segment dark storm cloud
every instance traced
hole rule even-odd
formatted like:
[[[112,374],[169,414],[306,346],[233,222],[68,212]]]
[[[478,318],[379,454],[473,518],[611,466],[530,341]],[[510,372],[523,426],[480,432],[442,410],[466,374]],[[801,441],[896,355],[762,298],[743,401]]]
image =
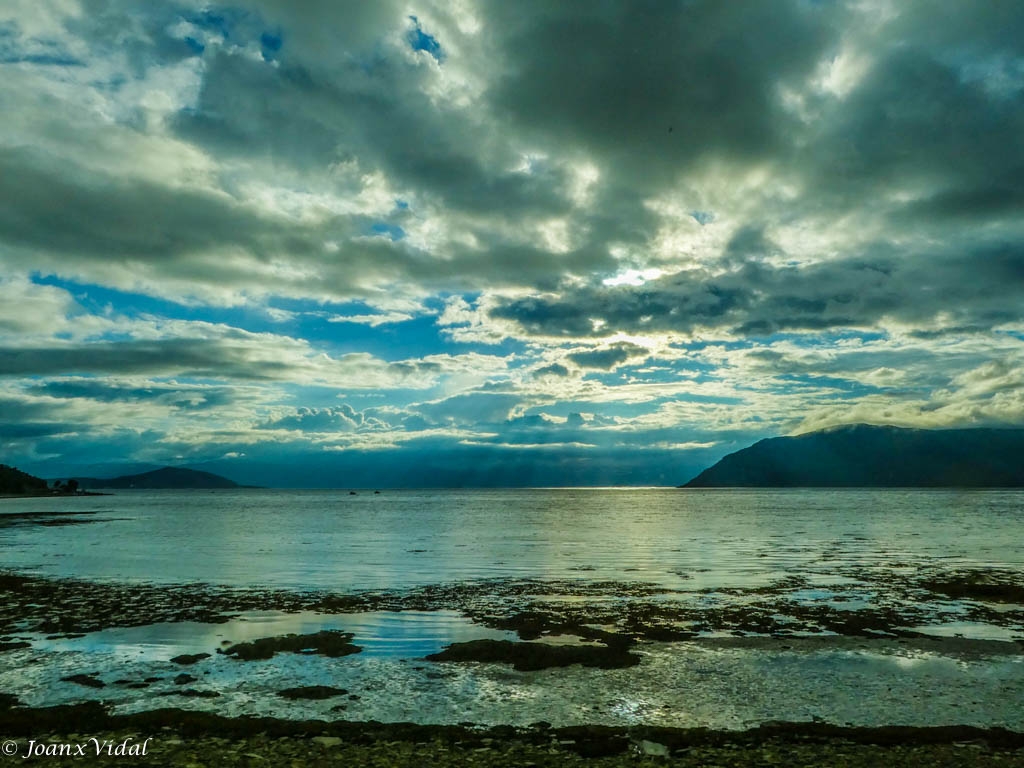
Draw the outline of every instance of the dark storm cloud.
[[[232,404],[243,398],[236,388],[213,386],[199,386],[149,382],[143,385],[113,381],[97,378],[54,379],[25,389],[26,393],[38,396],[72,400],[82,398],[106,403],[127,402],[156,402],[184,410],[214,409]]]
[[[301,12],[278,0],[256,0],[229,7],[188,3],[145,9],[115,0],[92,0],[65,28],[97,53],[116,49],[136,77],[191,57],[203,63],[196,102],[169,115],[171,130],[214,158],[261,164],[267,181],[303,188],[305,174],[323,181],[334,165],[355,162],[361,175],[375,171],[427,203],[478,217],[465,233],[478,238],[479,246],[447,245],[443,253],[421,252],[385,238],[359,238],[373,221],[341,215],[314,225],[268,214],[243,204],[245,175],[221,174],[223,193],[122,178],[20,146],[0,156],[0,238],[26,249],[25,267],[39,250],[53,254],[47,269],[88,272],[101,281],[117,263],[143,259],[152,281],[164,276],[211,289],[351,293],[384,280],[440,291],[457,283],[484,288],[513,284],[551,290],[562,275],[614,271],[611,244],[647,244],[660,224],[642,200],[704,161],[724,160],[736,167],[771,162],[795,175],[807,192],[788,204],[784,217],[797,220],[804,212],[836,216],[879,204],[893,185],[929,183],[927,192],[888,207],[893,230],[944,225],[954,218],[1012,217],[1024,199],[1024,123],[1018,61],[1024,13],[1006,4],[942,10],[943,24],[933,23],[938,7],[928,2],[907,3],[885,24],[843,4],[803,2],[608,3],[581,5],[483,3],[473,9],[483,26],[477,38],[456,32],[458,16],[440,7],[411,21],[401,4],[307,3]],[[848,43],[872,59],[862,80],[841,98],[807,92],[808,83]],[[529,217],[566,216],[575,243],[559,255],[528,238],[507,236]],[[210,257],[223,249],[237,249],[257,261],[283,260],[298,267],[290,278],[261,279],[240,262]],[[481,78],[480,98],[438,99],[439,74],[453,68]],[[572,162],[594,161],[601,175],[585,211],[570,200]],[[455,51],[442,62],[401,55],[414,28]],[[810,118],[788,107],[782,92],[803,92]],[[276,41],[273,59],[255,54],[266,36]],[[755,234],[765,222],[738,220],[735,230]],[[524,153],[532,153],[529,173],[510,170]],[[326,239],[343,243],[336,257],[323,249]],[[135,130],[147,131],[141,117],[128,119]],[[187,35],[216,37],[208,46]],[[184,23],[192,32],[170,32]]]
[[[1024,205],[1024,69],[1024,6],[1014,3],[961,6],[926,1],[899,4],[893,17],[880,27],[852,26],[845,32],[853,57],[864,72],[841,98],[820,94],[807,99],[808,127],[790,153],[782,156],[803,180],[804,193],[795,201],[789,215],[812,214],[835,217],[873,209],[888,220],[882,238],[905,242],[910,238],[943,239],[951,232],[983,241],[987,234],[968,227],[1001,225],[1010,229],[1009,237],[1020,239],[1019,215]],[[905,258],[920,257],[911,251]]]
[[[507,66],[488,95],[493,108],[530,136],[555,137],[566,146],[593,152],[611,163],[613,171],[644,185],[670,180],[700,157],[716,155],[753,160],[771,155],[788,144],[787,133],[799,126],[782,109],[775,90],[779,84],[806,78],[837,39],[836,15],[827,7],[798,2],[765,4],[756,1],[723,3],[710,0],[682,3],[647,2],[625,3],[554,4],[544,1],[511,4],[494,1],[486,4],[489,36]]]
[[[120,267],[129,267],[137,277],[189,282],[206,291],[247,289],[262,293],[273,286],[290,292],[319,293],[326,289],[345,296],[360,291],[352,280],[352,271],[369,276],[431,275],[428,263],[408,247],[381,237],[360,237],[346,245],[343,258],[330,258],[324,247],[325,238],[353,236],[369,223],[362,217],[336,217],[317,224],[302,223],[259,211],[224,194],[205,190],[181,190],[146,180],[100,173],[26,149],[0,148],[0,240],[19,247],[24,268],[40,268],[40,254],[52,257],[51,267],[94,279]],[[267,265],[286,256],[291,263],[308,263],[312,269],[269,278],[231,258],[218,258],[215,253],[226,249],[247,254],[253,261]],[[172,296],[181,288],[168,288]],[[20,258],[12,251],[11,262]],[[161,287],[149,285],[150,292]]]
[[[0,238],[20,246],[69,255],[78,259],[135,259],[173,265],[173,258],[224,246],[240,246],[255,254],[275,253],[287,247],[299,255],[311,251],[311,243],[296,230],[280,224],[276,226],[222,194],[175,189],[154,182],[101,173],[24,148],[0,147]],[[201,277],[204,271],[217,272],[215,264],[191,264],[193,271]]]
[[[47,375],[81,373],[164,375],[179,374],[200,377],[222,377],[258,380],[286,379],[295,366],[287,362],[259,357],[249,345],[198,338],[168,338],[156,340],[135,340],[112,342],[95,342],[76,347],[0,347],[0,376]]]
[[[855,205],[861,200],[871,203],[871,190],[883,192],[909,188],[920,196],[893,210],[896,220],[908,217],[941,222],[944,217],[970,218],[1002,216],[1020,208],[1024,195],[1021,173],[1024,168],[1024,92],[1019,81],[1014,89],[1003,92],[993,91],[991,61],[976,62],[977,77],[970,76],[971,60],[955,56],[956,51],[929,50],[918,47],[900,47],[883,55],[856,89],[824,119],[821,132],[805,157],[796,161],[807,165],[817,193],[830,205]],[[1024,55],[1024,48],[1018,44],[1016,56]],[[1017,28],[1024,31],[1024,15]]]
[[[244,156],[263,155],[315,170],[356,158],[363,169],[381,169],[397,182],[438,196],[447,206],[487,213],[500,206],[505,216],[542,210],[554,214],[567,211],[564,171],[556,166],[540,166],[537,173],[525,174],[490,166],[484,147],[488,139],[487,127],[466,122],[460,114],[434,105],[421,89],[423,75],[408,62],[377,58],[369,62],[353,60],[326,67],[299,62],[276,67],[246,57],[220,53],[209,58],[197,107],[178,114],[174,125],[180,136],[227,154]]]
[[[53,422],[32,422],[19,418],[12,421],[0,421],[0,441],[11,441],[42,438],[63,435],[70,433],[76,433],[88,428],[88,425],[80,424],[65,424]]]
[[[557,296],[520,298],[506,302],[491,311],[494,317],[514,320],[529,333],[558,336],[603,336],[615,331],[688,333],[706,329],[720,329],[742,334],[763,335],[790,330],[802,331],[877,326],[885,317],[912,323],[931,323],[941,314],[956,326],[971,321],[988,327],[1020,319],[1021,286],[1024,282],[1024,248],[1017,246],[995,246],[968,253],[890,254],[860,259],[848,259],[805,266],[776,266],[754,260],[721,275],[699,270],[681,272],[636,286],[595,286],[566,289]]]
[[[0,346],[0,376],[67,376],[85,374],[116,376],[140,376],[205,378],[269,383],[280,382],[296,383],[327,382],[336,387],[357,389],[423,388],[443,372],[443,365],[429,361],[405,361],[387,362],[362,352],[335,357],[314,353],[305,343],[285,337],[252,334],[232,329],[209,329],[202,336],[202,329],[190,328],[192,336],[169,335],[154,339],[138,338],[115,341],[95,341],[57,346]],[[197,391],[180,393],[181,407],[202,400],[202,387]],[[167,395],[167,404],[175,404],[176,396]],[[57,391],[67,385],[57,382]]]
[[[46,437],[57,436],[88,431],[89,425],[74,417],[73,409],[63,406],[54,407],[52,403],[42,402],[19,397],[0,395],[0,445],[7,442],[32,441]]]

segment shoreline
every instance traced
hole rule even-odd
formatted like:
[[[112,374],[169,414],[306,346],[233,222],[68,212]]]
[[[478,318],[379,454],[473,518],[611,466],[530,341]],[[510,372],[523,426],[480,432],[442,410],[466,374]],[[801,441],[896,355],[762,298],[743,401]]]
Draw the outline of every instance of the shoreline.
[[[154,764],[279,764],[436,766],[475,765],[654,765],[669,758],[674,765],[964,765],[1024,765],[1024,731],[1000,727],[998,718],[969,721],[960,709],[943,725],[881,725],[838,725],[842,719],[768,720],[753,728],[602,724],[584,714],[579,724],[491,725],[414,724],[383,716],[377,722],[350,706],[348,714],[312,713],[291,720],[279,713],[222,715],[217,700],[191,700],[190,709],[157,708],[126,712],[101,693],[83,688],[81,703],[28,707],[11,688],[0,690],[0,736],[26,747],[29,739],[57,744],[85,740],[104,733],[111,741],[151,738]],[[193,584],[137,584],[48,577],[0,570],[0,660],[6,655],[3,640],[39,642],[26,634],[66,637],[112,628],[195,621],[222,624],[245,611],[347,613],[458,610],[474,623],[518,634],[520,649],[532,640],[573,641],[569,646],[605,654],[612,648],[630,651],[679,643],[711,650],[785,650],[791,657],[826,650],[849,652],[909,649],[970,663],[985,657],[1009,658],[1024,654],[1024,640],[990,640],[926,635],[897,627],[898,612],[887,618],[888,636],[875,635],[876,621],[842,620],[843,633],[802,636],[764,626],[762,612],[777,610],[775,588],[751,593],[768,601],[767,608],[726,606],[700,615],[714,637],[670,626],[662,592],[649,585],[517,580],[432,585],[417,589],[343,594],[317,590],[299,591]],[[145,706],[159,706],[170,678],[153,687]],[[612,588],[631,602],[609,606],[601,597]],[[976,582],[946,581],[935,585],[947,591],[963,590]],[[538,603],[538,594],[579,599]],[[116,764],[117,756],[89,757],[103,764]],[[620,615],[616,626],[607,623],[609,609]],[[133,681],[151,672],[119,673]],[[47,765],[72,765],[47,756]],[[750,635],[750,628],[770,631]],[[780,594],[793,585],[779,584]],[[182,696],[201,692],[181,689]]]
[[[215,764],[270,764],[365,765],[595,765],[608,766],[665,764],[794,765],[990,765],[995,758],[1001,765],[1024,766],[1024,733],[1005,729],[964,726],[906,727],[844,727],[821,723],[776,722],[742,731],[641,726],[625,727],[582,725],[553,728],[542,722],[529,727],[454,725],[311,720],[297,721],[266,717],[231,717],[179,709],[165,709],[115,716],[98,702],[31,709],[0,698],[0,734],[25,751],[30,739],[40,744],[83,743],[93,738],[112,743],[149,741],[147,755],[162,765]],[[45,757],[47,765],[79,764],[71,757],[65,762]],[[116,764],[118,757],[101,755],[98,764]]]
[[[83,491],[72,494],[66,493],[38,492],[18,494],[0,494],[0,500],[17,499],[42,498],[67,498],[84,497],[107,496],[114,495],[110,493],[93,491]]]
[[[1024,597],[1024,582],[1019,575],[986,570],[950,572],[942,576],[925,572],[899,582],[889,577],[877,585],[891,593],[870,606],[843,611],[827,604],[792,602],[790,593],[804,584],[788,578],[767,586],[745,589],[672,590],[646,582],[597,582],[506,578],[432,584],[404,589],[337,592],[331,590],[219,585],[201,582],[171,583],[89,580],[0,568],[0,635],[16,633],[77,634],[111,628],[188,621],[224,624],[235,614],[249,611],[312,612],[326,614],[454,610],[481,626],[517,633],[521,640],[535,640],[543,636],[572,636],[602,643],[669,642],[703,640],[736,644],[801,640],[831,643],[847,639],[904,641],[958,645],[1002,643],[1005,647],[1024,648],[1024,635],[999,640],[935,635],[916,631],[912,626],[954,618],[987,623],[995,627],[1016,628],[1024,612],[1016,606]],[[88,523],[73,512],[50,519],[48,512],[10,517],[20,523],[55,525]],[[691,599],[705,594],[750,597],[746,604],[695,605]],[[954,599],[966,599],[964,611],[948,608]],[[613,604],[604,599],[610,589],[617,595]]]

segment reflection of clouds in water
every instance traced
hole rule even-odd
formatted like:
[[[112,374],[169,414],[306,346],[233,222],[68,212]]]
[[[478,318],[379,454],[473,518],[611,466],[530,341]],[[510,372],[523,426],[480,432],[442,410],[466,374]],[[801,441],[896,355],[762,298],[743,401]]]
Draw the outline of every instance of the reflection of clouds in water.
[[[12,529],[2,557],[6,567],[84,578],[332,590],[395,589],[454,581],[501,578],[646,581],[672,589],[691,590],[758,587],[796,575],[819,587],[849,584],[848,596],[861,591],[854,576],[898,572],[910,576],[923,570],[982,564],[1022,569],[1019,516],[1020,492],[949,493],[937,491],[807,490],[727,491],[534,489],[461,491],[390,491],[383,495],[287,491],[247,491],[207,493],[126,492],[103,498],[22,500],[10,502],[12,511],[99,510],[125,520],[70,527]]]
[[[1007,641],[1024,640],[1024,626],[1018,625],[1014,627],[1002,627],[984,623],[967,621],[912,627],[912,631],[938,637],[961,637],[969,639]]]
[[[324,630],[336,630],[354,633],[353,642],[363,648],[363,655],[412,659],[438,652],[450,643],[482,638],[511,639],[515,633],[489,629],[473,623],[455,611],[411,611],[395,612],[383,611],[329,615],[310,612],[288,613],[273,611],[243,612],[226,623],[216,624],[193,622],[163,623],[144,626],[109,629],[87,634],[83,637],[35,641],[40,650],[124,656],[152,661],[165,661],[180,654],[211,653],[230,644],[289,634],[310,634]]]
[[[267,661],[240,662],[218,655],[185,669],[163,661],[128,659],[105,653],[16,651],[9,654],[11,667],[0,671],[0,689],[14,692],[31,705],[103,699],[115,703],[120,713],[180,705],[230,715],[272,715],[281,717],[450,723],[464,721],[526,725],[543,719],[556,725],[591,723],[740,728],[771,720],[807,721],[813,716],[835,723],[936,725],[953,723],[1023,729],[1024,666],[1019,655],[964,660],[906,647],[895,641],[873,641],[872,651],[844,650],[779,651],[774,648],[716,649],[690,643],[644,645],[644,662],[630,669],[600,670],[575,666],[520,674],[501,664],[440,664],[361,654],[338,659],[282,653]],[[328,685],[346,689],[361,698],[287,702],[275,694],[286,687]],[[200,679],[189,686],[221,692],[219,699],[197,700],[157,696],[178,688],[171,680],[184,670]],[[59,681],[61,676],[95,670],[109,685],[98,691]],[[117,678],[139,680],[151,675],[163,678],[146,690],[133,690],[109,684]]]

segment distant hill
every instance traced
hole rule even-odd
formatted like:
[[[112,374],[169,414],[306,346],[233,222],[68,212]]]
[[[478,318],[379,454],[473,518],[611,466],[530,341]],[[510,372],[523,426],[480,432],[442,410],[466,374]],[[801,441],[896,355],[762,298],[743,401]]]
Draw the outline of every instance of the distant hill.
[[[219,489],[240,487],[234,482],[221,476],[206,472],[174,467],[165,467],[160,469],[133,475],[126,475],[108,479],[94,478],[78,478],[80,486],[90,488],[121,489]]]
[[[1024,487],[1024,429],[972,429],[924,430],[854,424],[795,436],[765,439],[749,447],[728,455],[684,485],[688,488],[719,487]]]
[[[0,494],[7,495],[37,494],[47,492],[48,485],[46,481],[6,465],[0,464]]]

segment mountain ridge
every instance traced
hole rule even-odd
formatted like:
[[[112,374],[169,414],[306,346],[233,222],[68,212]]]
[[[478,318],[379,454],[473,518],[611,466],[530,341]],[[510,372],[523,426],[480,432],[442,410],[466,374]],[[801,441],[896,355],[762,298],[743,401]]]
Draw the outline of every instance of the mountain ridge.
[[[225,477],[208,472],[180,467],[164,467],[137,474],[119,476],[112,478],[76,478],[82,488],[123,489],[219,489],[240,488],[239,484]]]
[[[793,436],[767,438],[726,456],[684,484],[682,488],[749,487],[1024,487],[1024,428],[972,428],[932,430],[862,424],[840,426]]]

